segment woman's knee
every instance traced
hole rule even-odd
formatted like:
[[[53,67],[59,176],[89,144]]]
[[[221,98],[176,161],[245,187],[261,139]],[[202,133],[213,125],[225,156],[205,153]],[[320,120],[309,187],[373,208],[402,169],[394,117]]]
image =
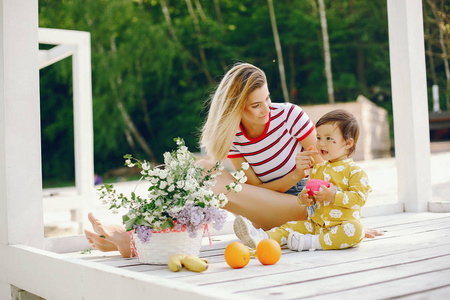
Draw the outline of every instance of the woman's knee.
[[[200,159],[195,162],[196,164],[201,166],[206,170],[208,170],[214,167],[215,165],[212,161],[205,159]]]

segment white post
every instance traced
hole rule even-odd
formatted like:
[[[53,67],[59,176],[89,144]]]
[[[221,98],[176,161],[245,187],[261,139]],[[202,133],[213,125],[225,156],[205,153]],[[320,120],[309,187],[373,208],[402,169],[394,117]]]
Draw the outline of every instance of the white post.
[[[42,197],[41,158],[39,87],[38,56],[38,0],[0,0],[0,172],[0,249],[12,244],[25,244],[39,248],[43,247],[44,235]],[[11,299],[11,291],[10,282],[3,279],[0,283],[0,299]],[[11,259],[3,256],[0,260],[0,265],[3,265],[1,260]]]
[[[79,32],[80,39],[77,49],[74,53],[72,62],[73,72],[73,87],[74,109],[74,125],[75,147],[75,162],[76,185],[78,194],[85,196],[93,194],[94,178],[93,141],[92,97],[91,76],[91,68],[90,33],[86,32]]]
[[[392,95],[394,118],[395,147],[398,177],[398,191],[399,201],[405,203],[405,210],[409,212],[427,211],[428,202],[431,198],[429,126],[424,43],[422,8],[422,0],[388,0],[388,13]]]
[[[50,50],[40,51],[40,67],[43,68],[64,58],[72,55],[73,81],[74,134],[75,176],[75,183],[77,191],[77,196],[72,198],[80,203],[86,208],[92,205],[92,201],[95,197],[94,180],[93,137],[92,93],[91,72],[91,63],[90,32],[44,28],[39,28],[39,43],[59,45]],[[82,222],[87,221],[86,214],[83,210],[77,209],[74,221]]]
[[[39,86],[38,57],[38,1],[22,0],[0,0],[1,25],[0,38],[0,181],[0,246],[19,243],[42,248],[44,236],[42,196],[40,121]]]

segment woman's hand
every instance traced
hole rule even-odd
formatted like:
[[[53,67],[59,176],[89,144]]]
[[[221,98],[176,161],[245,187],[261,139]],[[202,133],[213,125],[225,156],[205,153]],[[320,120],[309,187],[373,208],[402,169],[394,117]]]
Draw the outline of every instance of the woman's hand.
[[[296,156],[296,167],[298,171],[305,172],[303,171],[310,169],[315,163],[315,159],[311,156],[318,154],[318,153],[317,149],[316,151],[313,146],[311,146],[305,151],[299,152]]]

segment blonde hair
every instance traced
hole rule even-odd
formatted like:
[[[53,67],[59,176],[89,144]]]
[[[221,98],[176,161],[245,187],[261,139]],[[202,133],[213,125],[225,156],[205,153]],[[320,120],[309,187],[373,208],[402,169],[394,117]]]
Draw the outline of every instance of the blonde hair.
[[[207,119],[202,129],[200,145],[205,148],[207,155],[215,161],[224,161],[226,158],[232,144],[235,135],[238,129],[248,96],[256,89],[262,87],[267,81],[265,74],[262,70],[248,63],[237,63],[226,73],[216,89],[209,99],[210,106]]]

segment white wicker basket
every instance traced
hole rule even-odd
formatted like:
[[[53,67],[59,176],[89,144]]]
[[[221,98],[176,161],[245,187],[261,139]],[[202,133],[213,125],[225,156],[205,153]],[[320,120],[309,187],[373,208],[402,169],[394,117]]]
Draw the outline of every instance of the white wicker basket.
[[[189,237],[189,234],[185,231],[154,232],[151,237],[149,242],[145,244],[141,242],[136,233],[133,233],[133,238],[139,262],[147,264],[167,264],[169,256],[176,254],[184,254],[199,255],[204,231],[204,226],[197,231],[197,236],[194,238]]]

